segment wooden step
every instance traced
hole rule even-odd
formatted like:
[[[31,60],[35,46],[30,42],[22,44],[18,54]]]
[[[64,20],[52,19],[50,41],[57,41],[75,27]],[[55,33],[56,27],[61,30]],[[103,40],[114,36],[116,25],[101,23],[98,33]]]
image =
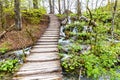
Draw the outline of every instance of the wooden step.
[[[54,31],[46,30],[45,33],[56,33],[56,34],[60,32],[58,31]]]
[[[57,72],[61,71],[60,62],[61,61],[57,60],[55,61],[41,62],[28,62],[23,65],[19,70],[20,71],[16,73],[15,76],[22,76],[35,74],[39,74],[46,73],[55,72],[59,71]]]
[[[57,33],[60,31],[58,30],[53,30],[55,31],[51,30],[46,30],[45,33],[47,32],[51,32],[52,34],[52,32]]]
[[[33,46],[33,48],[57,48],[59,46],[57,45],[37,45]]]
[[[61,29],[58,27],[49,27],[46,29]]]
[[[59,29],[54,29],[50,28],[52,29],[46,29],[46,31],[59,31]]]
[[[39,42],[35,43],[35,45],[39,45],[37,44],[42,45],[47,45],[45,46],[50,45],[57,45],[59,43],[57,42]]]
[[[53,72],[55,73],[50,73],[40,74],[30,75],[22,77],[18,77],[20,76],[17,77],[13,77],[15,78],[12,80],[63,80],[61,79],[62,77],[62,76],[60,72]]]
[[[13,80],[62,80],[62,73],[61,75],[62,70],[60,64],[60,58],[58,52],[59,54],[58,49],[58,43],[60,28],[60,24],[56,16],[52,14],[49,15],[50,19],[50,23],[49,26],[44,33],[33,47],[30,52],[32,53],[30,55],[26,57],[26,61],[25,62],[14,76]]]
[[[45,33],[42,35],[53,35],[55,33]],[[56,33],[56,35],[59,35],[59,33]]]
[[[52,37],[49,36],[45,37],[43,36],[39,39],[58,39],[60,37],[54,37],[56,36]]]
[[[39,53],[44,52],[57,52],[58,50],[58,48],[34,48],[30,51],[33,53],[34,52],[41,52]]]
[[[49,27],[46,29],[59,29],[59,27]]]
[[[28,62],[38,62],[49,61],[56,60],[60,59],[57,52],[52,52],[54,53],[50,52],[52,53],[49,52],[47,53],[34,53],[27,57],[26,60]]]
[[[59,35],[42,35],[42,37],[59,37]]]
[[[56,39],[39,39],[38,42],[58,42],[58,40]]]

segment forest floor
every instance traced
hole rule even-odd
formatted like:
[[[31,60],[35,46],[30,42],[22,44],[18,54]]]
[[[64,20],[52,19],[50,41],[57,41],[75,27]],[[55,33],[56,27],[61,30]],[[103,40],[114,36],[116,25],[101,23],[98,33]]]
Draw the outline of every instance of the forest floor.
[[[41,20],[44,20],[39,22],[41,23],[37,24],[32,24],[27,21],[28,20],[22,19],[22,29],[23,30],[19,31],[14,30],[14,29],[6,33],[0,40],[0,51],[4,51],[2,52],[7,51],[16,50],[28,47],[29,46],[33,45],[42,34],[48,26],[49,22],[48,23],[49,19],[48,16],[44,15]],[[9,19],[7,16],[8,20],[7,18],[7,24],[12,25],[14,23],[14,19]],[[0,34],[5,30],[1,29],[0,29]]]

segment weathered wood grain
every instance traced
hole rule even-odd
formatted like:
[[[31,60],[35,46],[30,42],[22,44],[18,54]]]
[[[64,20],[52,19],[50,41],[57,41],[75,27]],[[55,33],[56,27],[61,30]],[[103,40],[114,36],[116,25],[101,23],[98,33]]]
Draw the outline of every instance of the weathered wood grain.
[[[44,34],[40,37],[31,50],[31,54],[28,56],[27,57],[24,64],[22,66],[14,76],[13,80],[62,80],[62,76],[61,72],[62,72],[60,64],[60,60],[58,59],[60,59],[58,53],[58,47],[59,31],[60,24],[56,16],[55,16],[51,14],[50,16],[49,14],[50,18],[50,22],[49,26],[46,30]]]
[[[47,53],[36,53],[32,54],[26,58],[26,61],[29,62],[37,62],[50,61],[59,60],[59,57],[57,52],[50,52],[52,53],[49,52]]]

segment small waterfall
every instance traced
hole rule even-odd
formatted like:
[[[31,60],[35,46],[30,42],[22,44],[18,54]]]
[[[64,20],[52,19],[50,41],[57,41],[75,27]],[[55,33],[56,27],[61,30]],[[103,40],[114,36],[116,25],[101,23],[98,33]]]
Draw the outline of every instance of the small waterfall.
[[[86,26],[83,27],[83,32],[93,32],[93,30],[91,26],[90,27]]]
[[[71,24],[72,22],[70,18],[70,16],[68,16],[68,24]]]
[[[60,37],[65,37],[66,36],[64,32],[64,26],[61,26],[60,31]]]
[[[77,26],[76,28],[75,26],[72,32],[75,34],[79,33],[78,32]]]

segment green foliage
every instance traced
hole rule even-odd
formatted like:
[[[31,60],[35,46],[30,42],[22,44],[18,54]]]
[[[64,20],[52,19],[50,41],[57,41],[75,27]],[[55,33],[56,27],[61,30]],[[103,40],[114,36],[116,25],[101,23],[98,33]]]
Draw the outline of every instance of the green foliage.
[[[71,57],[70,58],[63,61],[62,64],[63,68],[68,72],[72,72],[70,73],[74,74],[78,73],[81,65],[80,62],[80,57],[72,54],[70,55]]]
[[[117,71],[120,70],[119,64],[120,65],[120,44],[119,42],[115,42],[116,40],[120,40],[120,30],[119,23],[120,21],[119,16],[120,18],[119,12],[117,12],[115,20],[114,31],[114,37],[115,38],[111,39],[111,26],[112,16],[111,12],[103,8],[100,8],[92,11],[93,16],[93,20],[97,22],[98,26],[94,27],[95,26],[90,26],[88,27],[92,27],[92,32],[87,31],[83,31],[84,26],[88,26],[88,23],[81,21],[74,22],[70,24],[65,27],[65,33],[68,38],[66,39],[70,39],[74,37],[75,37],[75,41],[74,39],[72,46],[70,45],[68,50],[67,55],[70,56],[63,61],[62,60],[62,64],[63,70],[64,68],[66,72],[72,74],[79,75],[79,72],[81,68],[82,70],[82,74],[83,76],[87,76],[88,78],[92,78],[92,80],[97,80],[101,78],[102,78],[105,80],[109,78],[111,79],[109,80],[119,80],[120,78],[120,72]],[[90,45],[91,48],[88,50],[84,50],[81,48],[80,47],[81,44],[88,45]],[[73,30],[76,26],[78,32],[76,33],[73,32]],[[85,13],[84,15],[89,18],[89,14]],[[60,50],[61,54],[64,54],[62,50]],[[62,49],[61,47],[60,49]]]
[[[118,57],[120,54],[120,48],[119,50],[120,45],[118,44],[113,44],[109,45],[103,44],[105,45],[98,45],[93,47],[97,47],[97,49],[92,49],[94,50],[86,52],[83,54],[81,54],[77,51],[79,50],[81,50],[74,45],[73,47],[72,47],[70,52],[68,53],[70,56],[69,58],[64,60],[62,63],[63,68],[68,72],[74,74],[79,73],[80,68],[83,68],[82,74],[85,75],[86,75],[91,78],[93,78],[93,80],[96,80],[101,77],[109,76],[111,80],[115,80],[116,78],[120,78],[120,73],[118,73],[116,72],[119,67],[120,66],[116,66],[116,65],[120,60],[119,61]],[[114,75],[115,73],[117,75]],[[113,73],[114,71],[114,74]]]
[[[71,17],[72,19],[72,17],[76,17],[78,15],[74,13],[72,13],[68,15]]]
[[[68,16],[65,14],[56,14],[57,17],[61,20],[62,20]]]
[[[70,53],[74,54],[76,52],[82,51],[80,50],[82,49],[81,46],[77,43],[73,44],[71,44],[73,45],[69,47],[70,51]]]
[[[5,8],[4,11],[8,17],[9,16],[10,18],[14,18],[15,12],[14,13],[14,8]]]
[[[27,10],[23,10],[22,13],[23,18],[24,18],[32,24],[36,24],[40,23],[40,19],[42,18],[45,13],[46,15],[46,10],[43,8],[39,8],[41,9],[33,9]]]
[[[4,54],[5,53],[10,49],[8,48],[12,45],[10,43],[6,42],[5,42],[1,44],[0,47],[0,53]]]
[[[75,21],[76,22],[66,25],[65,30],[68,31],[73,31],[73,28],[76,27],[78,31],[78,32],[82,31],[84,26],[86,23],[85,22]]]
[[[97,9],[92,11],[92,18],[93,20],[98,22],[101,23],[111,23],[112,19],[111,11],[103,10],[103,8],[99,8]],[[85,13],[83,14],[87,17],[89,17],[89,14],[87,13]]]
[[[0,63],[0,71],[11,72],[13,72],[15,69],[18,63],[18,60],[17,59],[11,60],[8,59],[8,60],[1,62]]]
[[[90,39],[91,35],[90,37],[91,34],[90,33],[82,32],[77,34],[78,36],[78,38],[76,39],[81,40],[85,40]]]
[[[119,73],[119,77],[120,76],[119,72],[117,75],[116,68],[117,67],[119,66],[115,66],[117,65],[115,64],[119,62],[118,56],[120,55],[118,54],[120,49],[119,48],[117,45],[97,45],[96,47],[97,47],[97,50],[96,49],[94,50],[81,55],[81,59],[83,60],[84,64],[82,64],[82,68],[83,66],[85,70],[85,74],[86,73],[88,77],[92,77],[92,75],[94,79],[98,79],[100,76],[105,75],[109,75],[109,73],[113,73],[111,71],[111,68],[117,76],[115,74],[114,77],[116,77],[116,79]],[[111,78],[112,80],[113,76],[110,76],[110,80]],[[97,46],[99,46],[98,48]]]
[[[0,48],[0,53],[4,54],[4,52],[5,54],[8,49],[9,48]]]
[[[77,33],[77,34],[73,32],[73,29],[76,28],[78,32],[82,32],[84,25],[86,25],[86,22],[80,21],[82,22],[78,21],[76,21],[72,23],[67,25],[66,26],[64,30],[65,30],[65,33],[68,38],[75,36],[78,36],[79,33]]]

